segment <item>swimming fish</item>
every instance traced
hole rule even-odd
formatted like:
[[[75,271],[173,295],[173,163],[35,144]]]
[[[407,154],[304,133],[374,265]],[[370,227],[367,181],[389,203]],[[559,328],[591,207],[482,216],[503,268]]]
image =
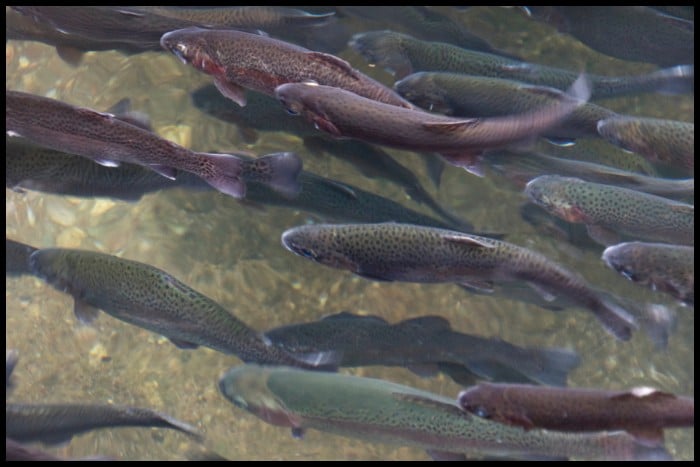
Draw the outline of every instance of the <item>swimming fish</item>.
[[[611,143],[624,149],[641,155],[651,162],[664,165],[682,171],[685,176],[694,176],[694,123],[663,119],[623,116],[616,116],[603,119],[597,123],[597,129],[600,135]]]
[[[569,433],[541,430],[526,430],[486,420],[463,411],[454,399],[383,380],[346,375],[311,372],[281,367],[259,367],[252,364],[232,368],[219,381],[220,392],[233,404],[248,411],[270,424],[291,428],[293,435],[300,437],[309,428],[373,442],[381,442],[422,448],[439,457],[460,453],[543,458],[574,456],[589,459],[644,459],[669,457],[662,447],[647,447],[625,432]]]
[[[529,385],[483,383],[460,392],[458,399],[460,406],[472,414],[491,420],[510,425],[522,426],[526,429],[541,428],[560,431],[573,432],[613,430],[625,430],[644,442],[654,445],[663,445],[663,428],[694,427],[694,399],[644,387],[640,387],[625,391],[614,391],[592,388],[561,388]]]
[[[437,152],[451,163],[468,169],[475,165],[475,159],[484,151],[532,138],[556,124],[585,102],[590,94],[586,81],[583,75],[572,87],[572,95],[562,94],[560,99],[550,105],[522,114],[490,118],[459,119],[417,110],[407,109],[371,100],[342,89],[310,83],[287,83],[276,88],[275,95],[289,113],[301,115],[321,130],[336,137],[348,137],[407,150]]]
[[[373,365],[402,366],[422,376],[431,375],[441,371],[455,378],[454,366],[460,366],[478,377],[490,380],[518,382],[531,382],[565,387],[568,373],[580,364],[580,359],[575,352],[562,348],[518,347],[502,340],[461,333],[453,330],[446,319],[438,316],[422,316],[390,324],[379,316],[367,315],[356,315],[346,311],[311,322],[287,325],[268,330],[264,334],[272,343],[293,354],[305,354],[334,351],[340,354],[339,366],[351,367]]]
[[[694,247],[659,243],[628,242],[607,247],[601,256],[606,265],[633,282],[671,295],[682,303],[694,307]]]
[[[586,224],[589,233],[593,239],[604,245],[619,243],[619,234],[635,239],[689,245],[694,245],[694,206],[654,195],[616,186],[584,181],[573,177],[564,177],[553,175],[543,175],[528,182],[524,192],[532,201],[548,210],[551,214],[562,218],[570,222]]]
[[[383,223],[379,224],[322,224],[299,226],[282,233],[282,244],[293,253],[327,266],[348,270],[367,279],[427,283],[453,282],[481,293],[492,293],[497,283],[525,282],[548,302],[560,298],[589,310],[600,320],[606,330],[621,340],[629,340],[636,325],[635,319],[621,307],[588,285],[582,277],[534,251],[504,241],[446,230],[407,224]]]
[[[162,413],[150,409],[107,404],[28,404],[6,403],[6,436],[20,442],[40,441],[47,444],[57,444],[69,441],[74,436],[94,429],[131,426],[157,427],[175,429],[201,441],[203,437],[196,428]]]
[[[550,87],[533,85],[511,80],[476,76],[459,73],[435,72],[416,72],[394,83],[395,90],[403,97],[424,109],[456,117],[492,117],[522,113],[560,101],[562,91]],[[617,115],[613,111],[595,104],[588,102],[575,109],[559,123],[543,132],[542,136],[554,139],[558,142],[584,137],[600,137],[596,126],[599,120]]]
[[[228,29],[205,29],[194,27],[168,32],[162,36],[161,46],[174,54],[183,62],[202,72],[213,76],[214,82],[221,93],[241,106],[246,106],[245,88],[272,96],[276,87],[285,83],[311,81],[321,84],[345,89],[371,99],[397,106],[410,108],[414,107],[389,88],[352,67],[348,62],[333,55],[309,50],[297,45],[266,36]]]
[[[271,364],[305,365],[311,368],[324,363],[320,355],[310,356],[312,363],[307,363],[273,346],[259,333],[248,326],[216,302],[190,288],[166,272],[149,265],[98,252],[55,248],[36,251],[30,258],[32,271],[57,289],[68,293],[73,296],[75,303],[74,313],[83,323],[92,321],[100,309],[121,320],[168,337],[177,347],[189,349],[202,345],[227,354],[232,354],[244,361]]]
[[[250,161],[245,161],[235,155],[194,152],[160,137],[151,132],[122,120],[113,115],[73,106],[57,100],[27,93],[6,90],[6,132],[10,135],[19,135],[33,142],[49,148],[89,158],[103,165],[112,166],[125,162],[143,165],[170,179],[175,179],[178,171],[185,171],[195,174],[220,191],[236,198],[244,198],[246,182],[253,180],[265,182],[284,193],[293,196],[299,189],[295,179],[302,167],[301,159],[295,153],[283,153],[273,154]]]
[[[369,63],[381,66],[393,72],[396,78],[400,79],[414,72],[421,71],[453,72],[494,78],[509,79],[541,86],[550,86],[564,91],[576,80],[579,73],[563,69],[515,60],[497,55],[464,49],[447,43],[422,41],[405,34],[386,30],[364,32],[354,35],[349,45],[364,57]],[[651,92],[659,92],[672,94],[691,93],[694,88],[694,66],[677,64],[672,67],[637,76],[618,76],[588,75],[591,82],[591,100]]]

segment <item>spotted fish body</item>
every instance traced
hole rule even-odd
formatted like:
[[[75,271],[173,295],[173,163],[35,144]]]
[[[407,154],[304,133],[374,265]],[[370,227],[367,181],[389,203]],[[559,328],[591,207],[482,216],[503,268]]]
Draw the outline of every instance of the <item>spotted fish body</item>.
[[[283,192],[292,194],[299,190],[295,179],[301,168],[301,159],[294,153],[284,153],[270,155],[247,162],[232,154],[215,154],[194,152],[160,137],[149,131],[126,122],[112,115],[70,105],[57,100],[16,91],[6,91],[6,132],[18,135],[45,147],[86,157],[104,165],[113,166],[126,162],[145,166],[173,180],[178,170],[193,173],[223,193],[239,198],[245,196],[245,181],[263,181]]]
[[[524,62],[496,55],[469,50],[444,43],[421,41],[405,34],[385,30],[360,33],[353,36],[350,45],[367,59],[370,63],[380,65],[394,72],[396,78],[402,78],[416,71],[430,71],[453,72],[495,78],[515,80],[541,86],[549,86],[562,90],[566,89],[577,79],[577,73],[558,68]],[[592,86],[592,99],[607,98],[649,92],[688,93],[693,91],[694,71],[692,65],[680,65],[639,76],[613,76],[589,75]]]
[[[636,239],[690,245],[694,245],[694,206],[653,195],[615,186],[583,181],[578,178],[543,175],[532,180],[527,184],[525,192],[532,201],[548,210],[552,214],[571,222],[586,224],[592,237],[597,241],[604,244],[618,243],[617,235],[621,234]]]
[[[226,96],[243,107],[246,103],[244,88],[272,96],[276,87],[284,83],[309,81],[344,89],[371,99],[397,106],[412,108],[413,106],[389,88],[352,67],[349,63],[333,55],[311,51],[302,47],[266,36],[233,30],[210,30],[193,27],[169,32],[163,35],[161,45],[198,70],[213,76],[218,89]]]
[[[173,418],[167,415],[150,409],[115,405],[59,404],[14,404],[6,403],[6,433],[8,437],[21,442],[41,441],[48,444],[55,444],[67,441],[74,436],[94,429],[133,426],[169,428],[177,430],[199,439],[203,438],[194,427]]]
[[[459,394],[458,401],[462,408],[473,414],[502,423],[521,426],[527,429],[538,428],[571,432],[614,430],[625,430],[652,444],[663,444],[663,428],[694,426],[694,399],[647,388],[637,388],[627,391],[613,391],[591,388],[560,388],[529,385],[483,383],[463,391]]]
[[[168,337],[175,344],[183,348],[192,348],[202,345],[224,353],[236,355],[244,361],[272,364],[307,365],[271,345],[259,334],[217,303],[182,283],[166,272],[146,264],[96,252],[55,248],[39,250],[30,257],[30,264],[34,273],[58,289],[68,292],[74,297],[76,315],[81,319],[87,321],[94,318],[95,313],[100,309],[121,320]]]
[[[492,117],[522,113],[552,104],[562,99],[560,90],[551,87],[529,85],[521,82],[504,79],[489,78],[458,73],[434,72],[416,72],[395,83],[394,87],[400,95],[422,108],[456,117]],[[599,137],[596,125],[599,120],[617,115],[612,111],[592,103],[586,103],[575,109],[558,124],[542,133],[546,137],[569,139],[584,137]]]
[[[694,247],[658,243],[628,242],[608,247],[603,253],[602,258],[606,265],[615,270],[633,282],[671,295],[678,300],[687,305],[694,306]]]
[[[671,120],[624,116],[617,116],[604,119],[597,123],[597,127],[599,134],[611,143],[641,155],[651,162],[660,164],[683,171],[685,175],[694,176],[694,123]]]
[[[276,97],[290,113],[299,114],[322,130],[336,137],[348,137],[407,150],[438,152],[455,165],[470,168],[474,163],[475,157],[485,150],[503,146],[531,138],[558,123],[588,98],[588,88],[583,77],[575,83],[573,91],[575,98],[563,93],[561,99],[551,105],[522,114],[480,119],[462,119],[394,106],[371,100],[342,89],[308,83],[290,83],[279,86],[275,91]]]
[[[534,382],[565,387],[568,373],[581,362],[576,353],[566,349],[552,348],[525,348],[516,346],[502,340],[486,338],[454,331],[447,320],[438,316],[422,316],[391,324],[377,316],[355,315],[348,312],[342,312],[317,321],[283,326],[266,331],[265,336],[273,343],[294,354],[307,354],[328,351],[335,351],[342,355],[339,365],[349,367],[372,365],[403,366],[421,375],[432,374],[440,370],[455,378],[459,373],[450,371],[454,365],[464,368],[478,377],[501,381]]]
[[[651,449],[636,442],[633,437],[623,432],[574,434],[540,430],[526,430],[486,420],[461,410],[453,399],[382,380],[337,374],[324,374],[281,367],[269,368],[246,365],[233,368],[221,378],[219,385],[221,392],[229,401],[274,425],[291,427],[294,434],[301,435],[307,429],[314,429],[374,442],[380,442],[419,447],[434,453],[474,453],[530,457],[575,456],[590,459],[618,459],[669,458],[662,448]]]
[[[583,278],[534,251],[498,240],[446,230],[407,224],[384,223],[380,224],[319,224],[296,227],[283,232],[282,244],[292,252],[327,266],[348,270],[364,277],[375,280],[431,283],[454,282],[482,292],[492,293],[495,283],[525,282],[550,301],[559,297],[593,312],[607,330],[620,339],[629,340],[635,325],[632,317],[609,299],[590,287]]]

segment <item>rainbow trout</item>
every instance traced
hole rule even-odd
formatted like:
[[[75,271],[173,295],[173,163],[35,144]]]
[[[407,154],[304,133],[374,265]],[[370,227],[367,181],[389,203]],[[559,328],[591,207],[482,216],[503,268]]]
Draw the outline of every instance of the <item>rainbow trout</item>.
[[[203,437],[195,428],[167,415],[150,409],[125,406],[102,404],[26,404],[6,403],[6,436],[20,442],[40,441],[47,444],[57,444],[69,441],[74,436],[94,429],[131,426],[154,427],[175,429],[201,441]]]
[[[578,73],[563,69],[515,60],[497,55],[474,51],[439,42],[430,42],[418,40],[408,35],[386,30],[359,33],[353,36],[349,44],[369,62],[389,69],[399,79],[417,71],[429,71],[452,72],[495,78],[508,79],[565,90],[577,79]],[[694,90],[694,67],[690,65],[679,65],[639,76],[614,76],[588,75],[592,86],[592,99],[597,99],[652,92],[660,92],[672,94],[689,93]]]
[[[633,282],[671,295],[682,303],[694,307],[694,247],[659,243],[628,242],[611,246],[604,250],[602,258],[606,265]]]
[[[478,453],[491,455],[537,457],[570,456],[592,459],[634,459],[669,458],[662,447],[651,448],[643,445],[625,432],[573,434],[542,430],[526,430],[497,423],[470,414],[459,407],[454,399],[383,380],[346,375],[317,373],[281,367],[269,368],[247,365],[232,368],[219,381],[220,392],[233,404],[244,409],[271,424],[291,428],[294,436],[302,436],[305,430],[314,429],[373,442],[379,442],[419,447],[436,454]]]
[[[592,238],[602,244],[607,245],[619,242],[619,235],[623,235],[636,239],[690,245],[694,245],[694,206],[654,195],[616,186],[583,181],[576,178],[551,175],[543,175],[528,182],[524,192],[533,202],[543,207],[552,214],[570,222],[586,224],[588,231]]]
[[[625,391],[612,391],[589,388],[560,388],[529,385],[483,383],[460,392],[458,402],[463,409],[478,416],[504,424],[521,426],[528,430],[534,428],[571,432],[614,430],[624,430],[637,437],[640,441],[654,445],[663,445],[663,428],[694,426],[694,399],[676,395],[645,387],[640,387]]]
[[[587,309],[593,313],[610,333],[622,340],[629,340],[637,323],[630,314],[601,293],[590,287],[582,277],[534,251],[503,241],[453,231],[407,224],[383,223],[379,224],[319,224],[296,227],[283,232],[281,244],[294,253],[327,266],[348,270],[363,277],[374,280],[431,283],[453,282],[482,293],[493,293],[496,283],[524,282],[542,296],[545,301],[551,302],[559,298]]]
[[[161,46],[174,54],[183,62],[202,72],[213,76],[215,84],[221,93],[241,106],[246,106],[245,88],[272,96],[276,87],[285,83],[311,81],[324,85],[342,88],[370,99],[397,106],[410,108],[414,107],[389,88],[352,67],[349,63],[333,55],[309,50],[300,46],[266,36],[233,30],[220,30],[192,27],[165,33],[161,39]]]
[[[202,345],[227,354],[234,354],[243,361],[272,364],[302,365],[313,368],[314,364],[308,364],[273,346],[261,335],[214,301],[192,289],[165,272],[152,266],[106,254],[87,251],[54,248],[38,250],[30,258],[32,271],[54,287],[73,296],[75,303],[74,312],[83,323],[92,321],[100,309],[118,319],[165,336],[180,348],[195,348]]]
[[[452,164],[469,169],[474,166],[476,157],[485,150],[503,146],[531,138],[557,124],[587,100],[589,94],[585,77],[581,76],[572,87],[573,96],[562,94],[561,99],[552,104],[524,114],[490,118],[459,119],[417,110],[407,109],[371,100],[342,89],[310,83],[290,83],[279,86],[275,91],[276,97],[291,114],[299,114],[323,131],[337,137],[350,137],[373,143],[415,151],[438,152]]]
[[[293,354],[306,354],[322,352],[336,352],[341,355],[340,366],[351,367],[373,365],[402,366],[421,376],[429,376],[441,371],[454,378],[460,374],[451,370],[456,366],[464,368],[479,378],[498,381],[529,382],[559,386],[566,386],[568,373],[580,364],[580,359],[574,351],[561,348],[522,348],[499,339],[493,339],[461,333],[453,330],[446,319],[438,316],[423,316],[390,324],[379,316],[365,315],[355,315],[348,312],[341,312],[313,322],[295,324],[278,327],[265,332],[265,336],[274,344]]]
[[[506,79],[489,78],[458,73],[432,72],[419,72],[410,75],[395,83],[394,88],[403,97],[424,109],[456,117],[493,117],[523,113],[542,107],[550,105],[562,100],[561,91],[551,87],[531,85]],[[586,103],[575,109],[558,124],[543,132],[542,136],[559,141],[563,141],[584,137],[599,137],[596,125],[599,120],[615,116],[615,112],[592,103]]]
[[[6,130],[8,134],[21,136],[48,148],[89,158],[103,165],[114,167],[121,162],[143,165],[168,178],[175,179],[178,171],[189,172],[201,178],[218,190],[236,198],[244,198],[247,181],[261,181],[290,196],[296,194],[299,188],[296,178],[302,166],[301,158],[293,153],[273,154],[248,161],[231,154],[219,154],[195,152],[164,139],[147,130],[126,122],[112,115],[70,105],[57,100],[16,91],[6,91]]]
[[[668,166],[682,171],[686,176],[694,176],[694,123],[663,119],[623,116],[617,116],[604,119],[597,123],[597,130],[602,137],[611,143],[624,149],[641,155],[651,162]]]

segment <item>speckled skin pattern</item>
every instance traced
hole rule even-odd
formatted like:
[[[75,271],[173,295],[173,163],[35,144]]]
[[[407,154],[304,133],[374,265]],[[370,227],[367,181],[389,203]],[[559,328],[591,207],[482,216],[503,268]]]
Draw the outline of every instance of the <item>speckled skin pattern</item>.
[[[527,184],[525,192],[532,201],[548,210],[552,214],[571,222],[582,223],[592,226],[598,226],[636,239],[690,245],[694,244],[694,206],[653,195],[615,186],[588,182],[571,177],[544,175],[534,179]]]
[[[497,55],[473,51],[445,43],[422,41],[405,34],[391,31],[372,31],[355,35],[350,45],[369,62],[397,71],[396,76],[400,78],[417,71],[434,71],[453,72],[495,78],[508,79],[565,90],[576,80],[578,73],[562,69],[519,61]],[[638,76],[615,76],[588,75],[592,85],[592,99],[604,98],[655,91],[668,85],[669,80],[677,79],[692,90],[693,76],[686,76],[689,71],[685,69],[676,71],[682,76],[678,77],[669,69]]]
[[[277,98],[288,111],[299,114],[325,131],[335,136],[357,138],[368,142],[417,151],[435,151],[445,153],[458,153],[480,152],[487,148],[503,146],[538,134],[559,122],[584,102],[562,94],[562,99],[550,106],[528,113],[509,116],[479,119],[462,119],[384,104],[338,88],[304,83],[290,83],[279,86],[275,92]]]
[[[206,346],[228,354],[234,354],[244,361],[263,363],[297,365],[298,361],[282,350],[269,345],[259,333],[249,327],[217,303],[187,286],[165,272],[146,264],[96,252],[55,248],[39,250],[31,256],[30,261],[33,272],[58,289],[68,292],[76,299],[100,309],[121,320],[163,335],[177,341]]]
[[[671,295],[683,303],[694,306],[694,247],[658,243],[628,242],[609,247],[603,252],[602,259],[610,268],[615,270],[633,282]]]
[[[468,75],[459,73],[431,72],[416,72],[395,83],[394,87],[400,95],[424,109],[456,117],[491,117],[516,114],[531,111],[537,108],[553,104],[562,99],[561,91],[554,88],[524,84],[517,81]],[[617,115],[612,111],[592,103],[586,103],[577,108],[559,124],[545,131],[542,136],[561,138],[599,137],[596,125],[599,120]]]
[[[194,428],[169,416],[150,409],[115,405],[55,404],[14,404],[6,403],[6,436],[22,442],[40,441],[57,443],[57,438],[69,439],[74,435],[95,429],[102,428],[133,426],[170,428],[198,437],[200,436]]]
[[[598,123],[598,131],[603,138],[624,149],[640,154],[652,162],[665,165],[682,170],[689,176],[694,176],[694,123],[662,119],[636,117],[618,116],[603,120]]]
[[[458,402],[467,411],[494,421],[531,428],[541,428],[563,431],[600,431],[604,430],[653,431],[668,427],[694,426],[694,399],[675,395],[655,390],[637,389],[629,391],[612,391],[593,388],[559,388],[528,385],[483,383],[460,392]]]
[[[311,428],[370,441],[415,446],[430,450],[457,453],[479,452],[489,454],[557,456],[576,456],[601,459],[630,459],[646,456],[645,449],[637,444],[631,436],[623,432],[584,434],[573,434],[523,429],[489,421],[462,411],[453,399],[382,380],[347,375],[310,372],[281,367],[268,368],[246,365],[233,368],[223,377],[219,384],[221,390],[228,400],[272,424],[303,429]]]
[[[586,283],[583,278],[534,251],[498,240],[446,230],[407,224],[384,223],[380,224],[319,224],[296,227],[283,232],[282,243],[290,251],[324,265],[347,270],[372,279],[430,283],[482,281],[526,281],[556,296],[561,296],[592,311],[614,335],[629,340],[633,328],[629,317],[625,317]]]
[[[193,27],[169,32],[163,36],[161,43],[165,49],[169,50],[200,71],[213,75],[216,79],[272,96],[276,87],[284,83],[310,81],[341,88],[377,101],[399,106],[413,108],[412,104],[402,98],[391,89],[357,70],[344,60],[329,54],[314,52],[300,46],[266,36],[239,31],[206,29]]]

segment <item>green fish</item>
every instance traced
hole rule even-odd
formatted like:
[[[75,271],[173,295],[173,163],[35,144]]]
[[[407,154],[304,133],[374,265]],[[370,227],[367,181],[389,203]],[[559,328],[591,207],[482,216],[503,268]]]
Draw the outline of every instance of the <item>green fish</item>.
[[[6,238],[6,276],[18,276],[32,273],[30,266],[29,259],[33,252],[37,251],[37,249],[29,245]]]
[[[281,367],[259,367],[252,364],[232,368],[219,381],[220,392],[233,404],[244,409],[271,424],[291,428],[294,436],[302,436],[305,430],[313,429],[369,441],[420,447],[441,458],[462,453],[533,458],[570,457],[625,460],[669,457],[662,447],[650,448],[640,444],[626,432],[565,433],[535,429],[527,430],[483,419],[462,410],[454,399],[383,380],[346,375],[311,372]]]
[[[606,246],[615,243],[619,243],[619,236],[623,235],[635,239],[689,245],[694,245],[694,206],[654,195],[616,186],[584,181],[576,178],[551,175],[544,175],[529,181],[524,191],[531,201],[545,208],[552,214],[569,222],[586,224],[589,234],[593,239]]]
[[[422,41],[405,34],[386,30],[365,32],[354,35],[349,45],[372,64],[379,65],[393,72],[396,78],[402,78],[416,71],[430,71],[453,72],[494,78],[509,79],[541,86],[550,86],[564,91],[576,80],[579,73],[553,67],[519,61],[497,55],[469,50],[445,43]],[[694,88],[694,67],[690,65],[678,65],[673,67],[638,76],[614,76],[588,75],[592,86],[592,99],[597,99],[652,92],[675,93],[691,93]]]
[[[528,382],[557,386],[566,386],[568,373],[580,364],[580,359],[574,351],[561,348],[525,348],[516,346],[502,340],[461,333],[452,329],[449,321],[439,316],[422,316],[391,324],[378,316],[352,314],[348,312],[341,312],[313,322],[295,324],[278,327],[265,332],[265,336],[274,344],[293,354],[305,354],[323,352],[337,352],[341,355],[340,366],[349,367],[373,365],[402,366],[421,376],[430,376],[441,370],[462,385],[460,368],[479,378],[499,381]]]
[[[478,293],[494,294],[497,285],[513,286],[524,282],[542,298],[546,306],[558,299],[587,309],[593,313],[610,333],[622,340],[630,340],[636,321],[629,313],[604,294],[592,288],[580,275],[563,267],[539,253],[504,241],[453,231],[407,224],[383,223],[379,224],[321,224],[300,226],[284,231],[281,244],[294,253],[326,266],[348,270],[363,277],[374,280],[431,283],[453,282]]]
[[[651,162],[668,166],[681,171],[687,176],[694,176],[694,123],[663,119],[623,116],[617,116],[603,119],[597,123],[597,128],[600,135],[609,142],[624,149],[641,155]]]
[[[549,87],[532,85],[506,79],[489,78],[458,73],[436,72],[416,72],[395,83],[394,88],[403,97],[424,109],[456,117],[492,117],[529,112],[536,108],[550,105],[562,99],[560,90]],[[542,136],[561,142],[582,137],[599,137],[596,125],[599,120],[615,116],[615,112],[592,103],[585,103],[575,109],[559,123],[543,132]]]
[[[628,242],[608,247],[603,253],[602,258],[606,265],[615,270],[633,282],[669,294],[684,304],[694,307],[694,247],[658,243]]]
[[[61,291],[65,291],[74,297],[75,305],[75,314],[81,321],[88,322],[94,319],[100,309],[121,320],[168,337],[179,348],[195,348],[202,345],[224,353],[236,355],[243,361],[272,364],[302,365],[312,368],[323,363],[323,355],[308,356],[315,362],[307,363],[273,346],[259,333],[248,326],[219,304],[187,286],[166,272],[149,265],[97,252],[55,248],[37,250],[30,258],[30,265],[33,272]]]

